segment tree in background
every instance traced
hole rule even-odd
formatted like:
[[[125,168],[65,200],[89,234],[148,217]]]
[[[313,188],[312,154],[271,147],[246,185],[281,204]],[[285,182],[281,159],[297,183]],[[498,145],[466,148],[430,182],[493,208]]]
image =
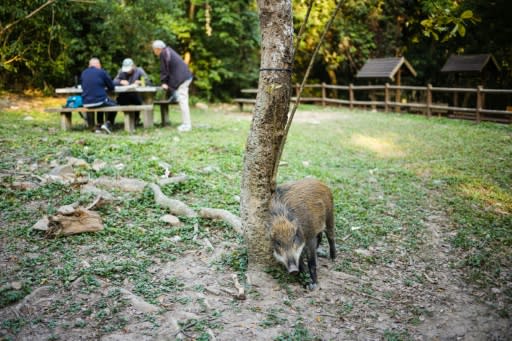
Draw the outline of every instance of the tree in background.
[[[152,40],[160,39],[171,45],[187,59],[196,77],[195,85],[202,96],[210,99],[227,97],[243,86],[247,86],[257,79],[257,51],[259,44],[257,15],[253,0],[235,0],[227,2],[216,0],[177,1],[159,0],[134,1],[126,0],[69,1],[59,0],[38,1],[25,0],[5,0],[0,9],[0,63],[0,88],[15,90],[30,88],[48,89],[49,94],[52,87],[71,85],[92,56],[100,57],[104,68],[115,76],[123,59],[129,56],[146,69],[154,81],[158,82],[158,62],[151,53],[150,45]],[[31,12],[42,6],[36,14],[29,16]]]
[[[52,93],[52,87],[71,85],[92,56],[100,57],[103,65],[112,75],[117,72],[121,61],[128,56],[132,58],[150,74],[154,81],[158,80],[158,64],[150,50],[150,40],[161,39],[171,45],[188,60],[195,75],[194,89],[197,96],[210,100],[223,100],[237,96],[240,88],[256,87],[258,76],[259,23],[255,0],[147,0],[143,1],[127,0],[4,0],[0,9],[0,89],[22,90],[29,88],[47,89],[47,93]],[[310,77],[311,82],[325,82],[333,84],[346,84],[354,81],[354,76],[368,58],[404,55],[412,64],[418,73],[415,82],[422,85],[427,83],[440,84],[446,79],[438,72],[451,53],[493,53],[502,68],[501,86],[511,86],[512,55],[510,37],[512,26],[504,13],[510,13],[511,2],[507,0],[493,0],[484,2],[475,0],[346,0],[320,51]],[[293,83],[301,80],[324,25],[335,6],[336,0],[314,0],[314,7],[295,61]],[[308,0],[294,0],[292,3],[296,32],[304,16]]]
[[[176,42],[182,45],[186,50],[185,59],[190,60],[190,64],[195,76],[194,84],[202,91],[202,96],[210,100],[219,99],[224,100],[230,98],[242,88],[254,85],[258,78],[257,68],[259,61],[258,51],[259,45],[259,27],[256,6],[253,0],[234,0],[230,1],[218,0],[197,0],[186,2],[183,15],[177,16],[174,12],[172,17],[167,13],[167,20],[161,20],[163,26],[176,36]]]

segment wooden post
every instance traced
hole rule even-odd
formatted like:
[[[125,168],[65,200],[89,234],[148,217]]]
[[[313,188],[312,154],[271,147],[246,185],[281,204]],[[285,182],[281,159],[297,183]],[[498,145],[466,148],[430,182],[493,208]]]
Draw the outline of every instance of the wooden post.
[[[429,83],[427,86],[426,103],[426,114],[429,119],[431,116],[432,110],[431,112],[432,100],[432,84]]]
[[[298,83],[296,83],[295,88],[295,93],[296,101],[299,100],[300,90],[300,84]],[[300,103],[301,102],[297,103],[300,104]]]
[[[389,83],[385,83],[385,104],[384,111],[387,112],[389,111]]]
[[[135,130],[135,113],[133,112],[124,112],[124,128],[126,132],[133,133]]]
[[[484,92],[482,92],[481,95],[482,100],[481,101],[481,108],[485,108],[486,104],[486,96]],[[482,91],[484,89],[484,85],[482,83],[481,87]]]
[[[349,108],[352,110],[354,106],[354,94],[353,85],[351,82],[349,85]]]
[[[71,130],[72,124],[72,113],[70,112],[61,112],[61,129],[67,131]]]
[[[400,68],[397,72],[396,77],[396,82],[397,88],[395,94],[395,100],[397,103],[401,103],[401,92],[400,88],[401,84],[401,71]],[[400,112],[401,110],[399,105],[397,105],[395,109],[396,112]]]
[[[169,104],[165,103],[160,103],[159,105],[160,109],[161,121],[161,125],[164,126],[168,125],[170,123],[169,120],[169,116],[168,112]],[[240,111],[242,111],[243,107],[242,108],[242,103],[240,103],[240,107],[241,107]]]
[[[458,92],[454,92],[453,95],[453,107],[458,107]],[[454,114],[456,113],[454,112],[456,111],[452,110],[450,111],[449,112],[449,113]]]
[[[476,112],[476,122],[480,124],[481,118],[480,116],[483,102],[482,97],[483,96],[482,91],[483,87],[481,85],[477,87],[477,91]]]
[[[326,91],[325,84],[326,86],[325,82],[322,82],[321,85],[322,98],[322,102],[321,102],[323,107],[325,107],[326,103],[325,98],[326,100]]]
[[[93,112],[86,112],[85,114],[86,116],[87,126],[89,129],[93,129],[95,126],[95,113]]]
[[[150,128],[154,126],[154,122],[153,111],[152,109],[150,110],[144,110],[142,111],[143,119],[143,124],[144,128]],[[135,114],[134,116],[134,122],[135,120]]]

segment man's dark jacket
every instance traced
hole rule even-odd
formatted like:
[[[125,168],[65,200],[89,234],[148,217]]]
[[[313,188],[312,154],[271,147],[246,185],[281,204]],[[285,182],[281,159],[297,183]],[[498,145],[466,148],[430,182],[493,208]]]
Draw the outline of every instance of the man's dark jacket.
[[[169,47],[165,47],[160,54],[160,78],[161,84],[167,84],[170,90],[174,91],[185,81],[192,78],[193,76],[189,69],[187,65],[183,60],[173,49]]]
[[[108,99],[107,90],[112,91],[115,89],[114,83],[105,70],[93,67],[89,67],[83,71],[81,75],[82,99],[84,107],[88,107],[101,106]]]

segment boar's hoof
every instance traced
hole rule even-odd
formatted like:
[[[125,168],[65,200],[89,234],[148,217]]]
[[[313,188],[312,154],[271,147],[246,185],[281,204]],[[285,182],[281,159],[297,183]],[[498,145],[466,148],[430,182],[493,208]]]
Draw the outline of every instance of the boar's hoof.
[[[315,283],[311,283],[307,285],[308,290],[313,291],[317,288],[317,284]]]
[[[328,258],[328,254],[325,249],[324,249],[320,247],[318,248],[317,249],[317,253],[318,257],[324,258]]]

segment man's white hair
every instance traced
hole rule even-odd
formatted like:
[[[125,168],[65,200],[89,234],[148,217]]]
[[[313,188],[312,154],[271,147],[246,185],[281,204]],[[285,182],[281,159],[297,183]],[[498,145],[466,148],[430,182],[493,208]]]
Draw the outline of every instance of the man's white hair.
[[[161,40],[154,40],[152,44],[152,48],[159,48],[161,49],[166,47],[166,44]]]
[[[100,67],[101,65],[99,58],[94,57],[89,60],[89,67]]]

